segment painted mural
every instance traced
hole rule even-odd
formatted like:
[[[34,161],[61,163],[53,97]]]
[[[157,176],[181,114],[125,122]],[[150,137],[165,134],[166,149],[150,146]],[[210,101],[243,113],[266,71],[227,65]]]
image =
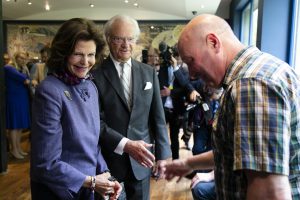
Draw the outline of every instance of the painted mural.
[[[25,24],[12,24],[6,23],[6,41],[7,41],[6,45],[8,54],[13,57],[14,53],[18,51],[24,51],[28,52],[30,58],[33,59],[38,60],[40,55],[39,54],[40,49],[46,45],[50,46],[53,38],[60,25],[61,24],[29,24],[31,23]],[[141,59],[142,50],[151,46],[158,48],[158,46],[161,41],[165,41],[169,46],[174,46],[177,42],[179,36],[186,22],[142,22],[138,24],[140,25],[141,33],[139,40],[137,42],[137,46],[134,53],[133,52],[133,57],[139,60]],[[97,23],[102,31],[104,23]]]

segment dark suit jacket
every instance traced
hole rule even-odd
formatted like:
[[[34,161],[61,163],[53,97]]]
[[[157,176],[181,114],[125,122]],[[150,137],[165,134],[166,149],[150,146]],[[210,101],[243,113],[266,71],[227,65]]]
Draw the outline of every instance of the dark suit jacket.
[[[102,152],[113,175],[121,181],[123,181],[131,166],[134,175],[137,180],[141,180],[150,175],[150,169],[143,167],[125,153],[121,156],[113,152],[123,137],[126,137],[132,140],[142,140],[148,143],[155,143],[155,154],[156,160],[160,160],[170,158],[171,154],[164,114],[160,96],[159,84],[155,70],[148,65],[136,61],[132,59],[132,85],[133,83],[132,100],[133,105],[131,113],[127,106],[123,90],[118,74],[113,62],[109,56],[99,68],[94,71],[94,77],[99,90],[102,115],[102,122],[101,127],[103,132],[101,135]],[[150,89],[145,89],[146,83],[153,85]]]
[[[185,111],[185,101],[186,95],[194,89],[192,85],[189,81],[189,76],[187,71],[182,67],[179,68],[179,69],[174,72],[174,75],[173,88],[170,95],[172,99],[174,110],[177,114],[182,115]],[[165,87],[169,87],[169,80],[168,67],[164,66],[162,66],[159,71],[159,72],[158,76],[160,85],[160,89],[163,89],[165,85]],[[164,104],[166,100],[166,96],[162,98],[163,104]]]

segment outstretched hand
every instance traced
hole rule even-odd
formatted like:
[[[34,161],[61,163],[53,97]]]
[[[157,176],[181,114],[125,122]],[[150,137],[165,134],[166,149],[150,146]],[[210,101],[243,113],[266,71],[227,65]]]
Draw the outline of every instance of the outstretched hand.
[[[140,164],[145,167],[148,168],[154,167],[153,166],[155,160],[155,156],[146,148],[148,148],[152,147],[152,144],[145,143],[145,142],[141,140],[135,141],[129,140],[126,144],[124,148],[124,151],[127,153]]]
[[[176,159],[178,160],[174,160],[171,162],[165,162],[161,164],[161,169],[164,174],[165,179],[169,181],[173,179],[173,178],[177,176],[179,177],[177,181],[177,182],[180,181],[183,176],[190,174],[193,170],[187,163],[186,159]]]
[[[163,169],[164,171],[163,166],[164,166],[166,162],[170,162],[172,161],[171,158],[169,158],[165,160],[157,160],[155,165],[153,166],[152,173],[156,179],[156,180],[161,179],[165,178],[164,177],[164,173]]]

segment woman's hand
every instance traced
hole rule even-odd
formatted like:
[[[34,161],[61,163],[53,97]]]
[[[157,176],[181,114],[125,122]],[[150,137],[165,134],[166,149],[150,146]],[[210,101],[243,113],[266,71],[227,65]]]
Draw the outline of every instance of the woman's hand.
[[[25,85],[29,85],[30,84],[30,80],[29,79],[25,79],[24,83]]]
[[[38,84],[38,83],[34,78],[31,82],[31,84],[35,89],[36,87]]]
[[[105,172],[107,173],[103,173],[96,176],[96,180],[95,191],[104,197],[108,195],[110,200],[114,200],[118,198],[121,192],[122,188],[118,181],[110,181],[109,179],[111,176],[109,172]]]

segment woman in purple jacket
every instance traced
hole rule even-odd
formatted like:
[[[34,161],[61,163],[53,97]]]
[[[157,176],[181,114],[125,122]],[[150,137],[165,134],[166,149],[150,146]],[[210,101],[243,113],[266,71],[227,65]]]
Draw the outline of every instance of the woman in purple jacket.
[[[110,176],[105,160],[103,158],[99,144],[100,126],[100,119],[98,97],[98,92],[89,72],[101,55],[104,47],[104,43],[94,23],[88,20],[79,18],[74,18],[66,22],[61,26],[53,40],[51,50],[51,55],[47,63],[50,74],[37,87],[33,104],[33,113],[31,161],[31,186],[32,200],[39,200],[37,199],[50,200],[59,199],[68,200],[79,199],[90,200],[94,199],[94,191],[102,196],[108,197],[111,199],[117,199],[122,189],[119,183]]]

